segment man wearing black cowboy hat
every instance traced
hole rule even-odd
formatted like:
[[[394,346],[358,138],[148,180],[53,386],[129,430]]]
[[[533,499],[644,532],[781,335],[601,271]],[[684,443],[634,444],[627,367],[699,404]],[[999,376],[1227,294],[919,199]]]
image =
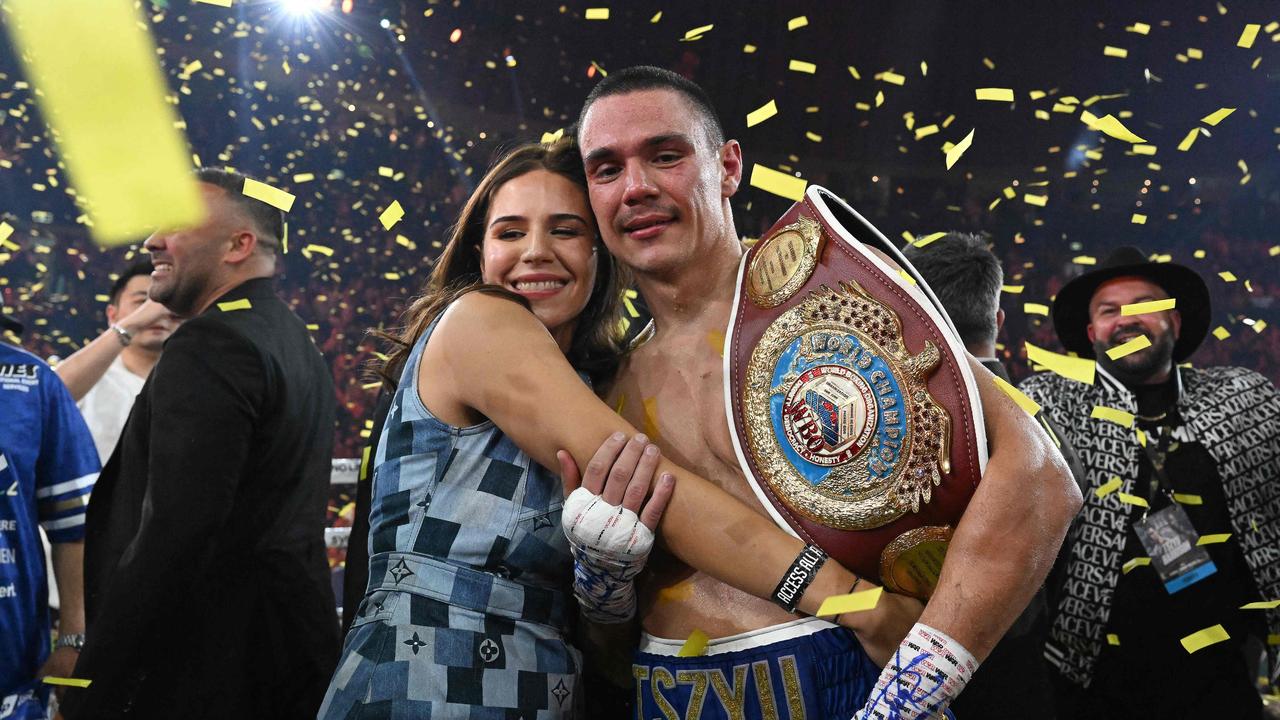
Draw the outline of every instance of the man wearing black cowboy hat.
[[[1153,263],[1134,247],[1119,248],[1096,269],[1069,282],[1056,297],[1053,310],[1055,329],[1067,351],[1098,361],[1091,385],[1047,372],[1026,380],[1021,388],[1064,429],[1086,465],[1089,486],[1081,516],[1071,532],[1072,551],[1045,656],[1056,669],[1058,717],[1117,718],[1182,717],[1261,718],[1263,709],[1245,658],[1249,640],[1280,632],[1280,617],[1274,609],[1240,609],[1246,604],[1280,597],[1280,394],[1268,380],[1250,369],[1177,367],[1195,351],[1209,328],[1210,298],[1204,282],[1194,271],[1173,263]]]

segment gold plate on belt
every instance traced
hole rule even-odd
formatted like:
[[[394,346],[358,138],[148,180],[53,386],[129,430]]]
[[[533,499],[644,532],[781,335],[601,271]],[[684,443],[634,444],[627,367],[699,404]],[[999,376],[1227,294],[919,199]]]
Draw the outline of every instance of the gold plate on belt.
[[[914,356],[904,346],[901,321],[895,312],[852,281],[811,291],[800,303],[782,313],[768,326],[751,353],[742,389],[747,449],[756,461],[760,478],[791,511],[829,527],[847,531],[879,528],[930,502],[933,488],[941,484],[941,473],[949,473],[950,416],[929,393],[926,382],[941,360],[940,350],[930,341]]]
[[[746,287],[748,298],[759,307],[766,308],[776,307],[789,299],[808,281],[816,266],[822,243],[822,233],[819,224],[806,217],[800,217],[797,222],[786,227],[764,240],[752,259],[746,278]]]

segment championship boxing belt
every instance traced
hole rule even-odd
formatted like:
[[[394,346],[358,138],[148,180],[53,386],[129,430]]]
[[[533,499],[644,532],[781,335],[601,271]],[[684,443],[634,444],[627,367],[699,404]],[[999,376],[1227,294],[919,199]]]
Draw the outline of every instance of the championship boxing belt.
[[[745,256],[739,271],[734,307],[724,350],[727,413],[739,462],[761,502],[781,527],[823,550],[855,573],[879,582],[892,591],[926,599],[934,589],[951,534],[975,490],[987,462],[986,437],[977,387],[964,348],[947,314],[912,267],[879,231],[830,191],[811,185],[802,201],[795,204]],[[897,262],[902,273],[872,249]]]

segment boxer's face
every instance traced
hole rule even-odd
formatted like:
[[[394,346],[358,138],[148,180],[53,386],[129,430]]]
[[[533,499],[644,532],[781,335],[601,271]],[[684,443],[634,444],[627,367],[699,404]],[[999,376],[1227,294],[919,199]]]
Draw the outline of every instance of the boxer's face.
[[[535,314],[552,333],[563,348],[567,347],[577,320],[591,296],[597,272],[596,231],[586,196],[582,188],[561,175],[545,170],[535,170],[508,181],[493,194],[485,221],[485,234],[482,249],[482,277],[485,282],[499,285],[528,299]]]
[[[1169,295],[1158,285],[1139,277],[1119,277],[1103,283],[1094,293],[1089,305],[1090,321],[1087,331],[1099,363],[1110,370],[1118,370],[1122,378],[1140,381],[1168,370],[1172,365],[1172,352],[1180,331],[1180,315],[1176,309],[1138,315],[1122,316],[1121,311],[1122,306],[1149,301],[1167,299]],[[1105,354],[1107,350],[1122,344],[1140,335],[1144,335],[1151,341],[1151,346],[1113,361]]]
[[[197,227],[172,230],[161,230],[154,233],[143,244],[151,254],[154,267],[149,297],[169,308],[176,315],[187,318],[198,311],[200,300],[216,282],[222,259],[234,230],[235,211],[223,188],[202,181],[199,185],[208,209],[206,220]]]
[[[687,266],[726,231],[727,199],[736,189],[741,165],[731,166],[732,183],[725,183],[726,155],[740,164],[740,154],[733,140],[719,148],[711,145],[701,116],[683,96],[672,90],[654,89],[603,97],[592,104],[585,115],[579,134],[591,201],[604,240],[610,251],[623,263],[643,274],[666,274]]]

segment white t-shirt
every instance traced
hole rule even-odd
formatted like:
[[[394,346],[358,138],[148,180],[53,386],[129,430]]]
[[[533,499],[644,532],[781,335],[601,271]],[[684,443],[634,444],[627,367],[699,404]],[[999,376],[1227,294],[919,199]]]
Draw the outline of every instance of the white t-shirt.
[[[105,464],[114,450],[135,400],[146,380],[125,368],[122,357],[117,356],[102,377],[77,404],[89,428],[102,463]]]

